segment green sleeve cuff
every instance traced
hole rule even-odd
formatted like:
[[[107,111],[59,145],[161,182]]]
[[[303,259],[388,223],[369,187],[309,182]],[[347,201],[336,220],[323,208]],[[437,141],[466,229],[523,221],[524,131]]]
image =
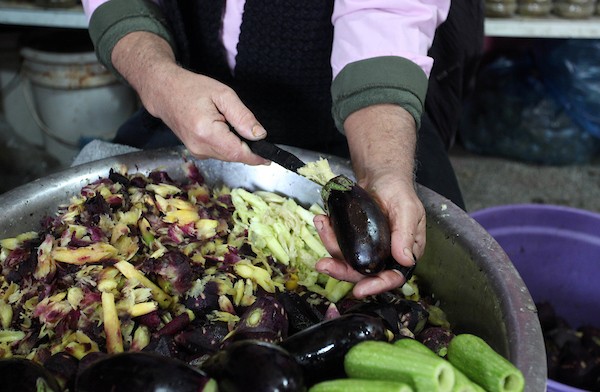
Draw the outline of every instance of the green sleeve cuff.
[[[154,33],[166,40],[174,48],[174,40],[167,26],[167,22],[157,4],[147,0],[110,0],[97,8],[92,15],[89,24],[89,34],[94,45],[97,57],[101,63],[116,75],[122,78],[112,64],[111,57],[112,51],[117,42],[127,34],[136,31],[142,31]]]
[[[337,128],[343,133],[343,124],[346,118],[355,111],[371,105],[391,103],[400,105],[413,116],[418,130],[420,126],[428,83],[427,75],[417,64],[405,58],[394,56],[383,56],[351,63],[344,67],[332,82],[332,113]]]

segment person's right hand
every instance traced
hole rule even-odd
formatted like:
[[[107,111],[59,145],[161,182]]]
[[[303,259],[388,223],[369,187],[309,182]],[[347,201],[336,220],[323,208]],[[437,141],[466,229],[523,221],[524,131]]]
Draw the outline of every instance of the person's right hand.
[[[257,140],[266,137],[266,131],[232,89],[214,79],[188,71],[177,64],[170,46],[162,39],[154,34],[143,32],[135,32],[127,35],[118,42],[113,51],[112,56],[113,65],[136,90],[144,106],[152,115],[161,119],[180,139],[192,155],[199,158],[214,158],[219,160],[240,162],[252,165],[267,164],[267,160],[251,152],[249,148],[229,127],[230,124],[241,137],[250,140]]]

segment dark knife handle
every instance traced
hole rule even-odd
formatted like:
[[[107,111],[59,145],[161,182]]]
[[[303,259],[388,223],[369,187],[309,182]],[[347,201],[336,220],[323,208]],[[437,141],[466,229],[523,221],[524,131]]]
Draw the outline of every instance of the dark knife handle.
[[[306,164],[297,157],[291,153],[282,149],[274,144],[264,140],[253,141],[245,140],[252,152],[264,158],[272,161],[291,171],[296,172],[302,167]]]
[[[262,157],[278,164],[288,170],[298,173],[298,170],[306,164],[293,154],[280,148],[276,145],[263,139],[254,141],[246,139],[237,133],[235,129],[229,124],[228,124],[230,131],[235,134],[248,145],[252,152]]]

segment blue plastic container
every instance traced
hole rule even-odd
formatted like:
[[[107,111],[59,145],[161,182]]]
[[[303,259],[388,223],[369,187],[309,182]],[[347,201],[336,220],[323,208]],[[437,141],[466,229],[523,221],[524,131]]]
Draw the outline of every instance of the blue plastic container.
[[[567,319],[574,328],[587,324],[600,326],[600,214],[584,210],[554,205],[518,204],[488,208],[471,213],[472,217],[487,230],[506,252],[528,288],[535,302],[548,302],[553,305],[558,315]],[[548,380],[548,392],[574,392],[583,390]]]

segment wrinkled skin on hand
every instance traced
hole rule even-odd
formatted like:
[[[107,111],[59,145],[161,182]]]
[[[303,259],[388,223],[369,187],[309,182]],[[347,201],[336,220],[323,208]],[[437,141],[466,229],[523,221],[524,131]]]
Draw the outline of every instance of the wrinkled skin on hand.
[[[416,143],[416,135],[414,122],[409,114],[401,108],[391,105],[377,105],[353,113],[346,121],[345,126],[352,156],[352,161],[359,184],[374,195],[388,216],[392,235],[392,256],[400,265],[411,266],[423,254],[426,242],[425,233],[425,210],[416,193],[413,177],[414,163],[414,147]],[[406,280],[397,270],[385,270],[374,276],[365,276],[352,269],[344,260],[328,218],[324,216],[316,216],[315,225],[332,258],[321,259],[315,267],[320,271],[341,280],[357,282],[352,293],[359,298],[384,292],[402,285]]]
[[[263,139],[267,133],[252,113],[242,102],[232,89],[214,79],[188,71],[177,64],[171,48],[162,38],[147,32],[133,32],[122,38],[115,47],[112,53],[112,60],[115,67],[136,90],[144,106],[152,115],[161,119],[179,138],[191,154],[198,158],[213,158],[225,161],[240,162],[252,165],[268,164],[267,160],[251,152],[247,145],[236,135],[230,131],[229,124],[244,138],[251,140]]]

